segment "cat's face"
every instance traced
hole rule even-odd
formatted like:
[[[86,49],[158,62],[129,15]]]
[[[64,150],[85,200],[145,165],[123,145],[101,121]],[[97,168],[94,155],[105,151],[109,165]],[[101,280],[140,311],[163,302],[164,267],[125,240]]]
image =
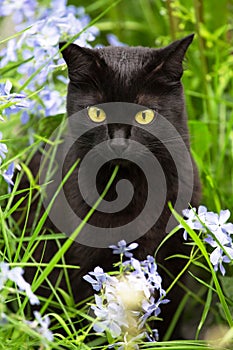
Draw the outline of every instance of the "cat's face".
[[[84,109],[85,122],[94,128],[84,137],[80,147],[86,146],[86,150],[90,149],[101,141],[108,140],[108,146],[115,156],[120,158],[122,154],[132,152],[132,144],[127,140],[133,140],[143,144],[153,152],[155,143],[150,131],[157,127],[156,122],[157,116],[161,115],[169,121],[179,132],[188,145],[188,133],[187,129],[182,86],[180,80],[183,72],[182,63],[185,53],[193,38],[192,35],[161,49],[154,49],[139,47],[108,47],[97,49],[80,48],[76,45],[72,44],[63,50],[63,56],[67,64],[70,81],[68,89],[67,104],[68,117]],[[109,108],[107,104],[116,103],[117,109]],[[127,108],[127,103],[131,104],[132,108]],[[125,102],[120,105],[115,102]],[[124,123],[120,122],[123,118]]]

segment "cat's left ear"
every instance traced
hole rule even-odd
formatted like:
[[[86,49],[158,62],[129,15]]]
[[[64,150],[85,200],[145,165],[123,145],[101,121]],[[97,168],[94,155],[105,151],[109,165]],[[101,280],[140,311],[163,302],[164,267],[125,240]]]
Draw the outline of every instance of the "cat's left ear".
[[[194,37],[194,33],[180,40],[178,40],[163,48],[159,51],[159,53],[161,61],[158,65],[154,70],[154,72],[163,72],[169,80],[176,81],[180,80],[182,76],[183,72],[183,68],[182,63],[184,59],[185,55],[186,52],[189,46],[192,42]]]
[[[65,42],[58,43],[60,49],[68,68],[68,74],[71,81],[78,84],[85,83],[89,82],[90,83],[96,84],[96,73],[103,68],[103,63],[97,54],[94,50],[87,48],[81,47],[73,43],[69,44]]]

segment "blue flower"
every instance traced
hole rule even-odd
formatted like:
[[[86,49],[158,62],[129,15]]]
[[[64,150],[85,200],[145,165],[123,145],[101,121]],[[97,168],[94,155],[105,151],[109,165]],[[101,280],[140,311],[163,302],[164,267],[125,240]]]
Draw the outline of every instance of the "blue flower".
[[[92,288],[97,291],[100,291],[102,288],[104,283],[106,282],[107,278],[106,274],[104,273],[103,269],[98,266],[96,266],[93,272],[88,272],[90,273],[86,275],[82,278],[88,282],[92,284]],[[94,278],[90,277],[93,276]]]
[[[8,116],[12,113],[14,112],[18,112],[21,108],[27,108],[30,106],[30,102],[26,100],[26,96],[24,94],[14,93],[10,93],[10,92],[12,88],[12,84],[8,79],[5,84],[0,84],[0,102],[3,103],[3,108],[5,103],[6,106],[9,102],[13,104],[9,106],[4,109],[4,113]]]
[[[159,339],[159,334],[157,329],[153,329],[150,334],[146,333],[146,335],[147,339],[151,342],[157,342]]]
[[[0,60],[0,68],[4,68],[8,63],[9,62],[15,62],[18,60],[17,49],[16,40],[14,39],[12,39],[8,41],[5,48],[3,48],[0,52],[1,59]]]
[[[154,298],[153,296],[148,300],[144,300],[142,304],[143,309],[145,313],[144,313],[140,319],[140,323],[139,327],[142,328],[146,322],[149,317],[153,316],[157,317],[161,312],[161,310],[159,306],[162,304],[166,304],[171,301],[167,299],[159,299],[156,303]]]
[[[132,257],[133,255],[130,251],[135,249],[139,246],[138,245],[137,243],[131,243],[127,248],[126,241],[124,240],[120,240],[117,245],[110,245],[109,248],[113,249],[113,254],[122,254],[127,257]]]
[[[9,166],[7,170],[3,172],[2,176],[9,186],[8,188],[10,192],[10,186],[14,186],[14,182],[12,180],[14,173],[14,162],[12,162]]]
[[[233,233],[233,224],[231,223],[227,223],[227,221],[230,217],[230,211],[228,210],[221,210],[219,215],[215,213],[211,212],[206,213],[206,225],[211,232],[215,232],[220,230],[221,232],[226,233]]]
[[[233,261],[233,247],[224,247],[225,252],[218,246],[217,246],[214,251],[210,254],[210,260],[214,267],[214,270],[217,271],[219,267],[221,274],[224,275],[225,275],[225,269],[223,265],[223,263],[229,263]],[[227,255],[225,254],[226,251]]]
[[[205,218],[205,216],[207,212],[207,208],[204,206],[199,206],[198,211],[199,212],[196,212],[196,208],[186,209],[182,211],[184,217],[186,222],[192,230],[201,230],[206,231],[204,226],[203,226],[201,222],[203,222]],[[188,232],[185,230],[183,234],[184,239],[187,240],[188,236]],[[180,227],[183,227],[181,224]]]
[[[46,345],[47,341],[53,341],[53,334],[48,328],[50,324],[50,319],[48,315],[46,315],[42,317],[40,313],[41,312],[35,311],[33,312],[35,319],[32,321],[27,321],[26,319],[25,323],[31,327],[29,328],[31,328],[41,335],[44,339],[43,344]]]
[[[210,260],[214,267],[215,272],[219,269],[222,274],[225,275],[225,269],[222,263],[230,263],[233,258],[233,244],[231,235],[233,234],[233,224],[226,221],[230,218],[230,210],[221,210],[219,215],[213,212],[208,212],[206,207],[200,206],[196,215],[196,208],[188,209],[184,210],[183,213],[186,218],[186,222],[192,229],[196,229],[201,230],[206,234],[204,241],[209,244],[212,248],[216,248],[210,253]],[[185,238],[188,236],[185,230]]]
[[[123,307],[119,304],[117,302],[111,301],[107,304],[106,301],[102,296],[95,295],[95,301],[96,305],[92,305],[91,307],[94,311],[95,315],[97,316],[97,320],[93,327],[96,332],[101,333],[108,329],[111,333],[114,338],[120,336],[122,331],[121,329],[122,325],[127,327],[127,321],[125,317],[125,312]]]
[[[65,113],[65,101],[64,99],[58,91],[50,89],[51,88],[47,87],[46,88],[42,90],[39,94],[39,95],[43,102],[45,107],[45,116],[51,116]]]
[[[50,320],[48,315],[46,315],[42,317],[38,311],[34,311],[35,320],[37,321],[38,325],[36,328],[38,332],[39,333],[45,338],[49,341],[53,341],[53,334],[48,328],[50,324]]]
[[[107,36],[107,40],[110,45],[113,46],[127,46],[127,45],[119,41],[119,40],[116,35],[112,34],[108,34]]]
[[[108,276],[99,266],[95,270],[84,277],[92,285],[95,290],[100,292],[100,295],[95,294],[95,304],[91,306],[97,319],[94,323],[93,327],[96,332],[102,333],[108,330],[111,334],[113,338],[118,337],[124,338],[123,342],[115,343],[123,347],[130,343],[131,348],[137,348],[137,345],[130,341],[135,337],[145,337],[145,334],[139,331],[145,324],[150,316],[157,316],[160,312],[160,305],[170,301],[164,298],[165,292],[161,287],[162,280],[157,271],[157,267],[155,260],[152,256],[147,256],[147,260],[140,261],[132,257],[129,250],[134,249],[139,245],[133,243],[128,246],[124,240],[111,247],[116,254],[125,254],[130,255],[130,260],[124,262],[120,261],[120,275]],[[156,289],[160,292],[160,298],[156,301],[154,297]]]
[[[160,290],[160,293],[163,294],[165,293],[163,289],[162,288],[162,279],[157,271],[157,265],[156,265],[154,257],[150,256],[147,256],[147,259],[142,262],[141,263],[142,266],[145,274],[147,278],[147,280],[155,289]]]
[[[0,262],[0,290],[3,289],[4,285],[8,279],[15,283],[18,287],[20,291],[25,291],[26,294],[30,301],[31,305],[37,305],[39,304],[39,300],[36,295],[32,292],[30,284],[24,280],[23,276],[24,270],[20,267],[15,267],[11,269],[10,269],[8,264],[4,262]]]
[[[38,4],[36,0],[16,0],[18,1],[12,0],[3,0],[1,1],[0,12],[0,16],[6,16],[13,15],[13,19],[16,24],[22,23],[24,21],[28,22],[28,25],[33,20],[36,8],[38,7]]]

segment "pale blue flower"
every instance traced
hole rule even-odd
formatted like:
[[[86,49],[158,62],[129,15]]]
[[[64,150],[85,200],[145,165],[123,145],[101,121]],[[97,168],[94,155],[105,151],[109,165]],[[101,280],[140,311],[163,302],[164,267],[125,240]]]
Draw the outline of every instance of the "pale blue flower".
[[[206,231],[205,227],[203,226],[201,222],[205,221],[205,217],[207,212],[207,208],[204,206],[199,206],[198,211],[198,213],[196,209],[197,208],[186,209],[182,211],[184,217],[186,222],[191,229],[196,230],[201,230]],[[183,234],[184,239],[187,240],[188,236],[188,232],[185,230]],[[181,224],[180,227],[183,227]]]
[[[128,46],[124,43],[120,42],[116,35],[112,34],[108,34],[107,36],[107,40],[110,45],[113,46],[119,46],[117,47]]]
[[[103,285],[106,281],[107,278],[106,273],[104,273],[103,269],[98,266],[96,266],[93,272],[88,272],[90,273],[86,275],[82,278],[88,282],[92,284],[92,288],[97,291],[99,291],[102,289]],[[93,276],[94,278],[90,277]]]
[[[12,0],[1,0],[0,3],[0,16],[6,16],[13,15],[13,20],[14,18],[15,23],[20,23],[26,19],[31,19],[34,17],[34,13],[37,6],[38,6],[37,1],[33,0],[16,0],[18,1]]]
[[[121,305],[116,302],[112,302],[106,303],[106,301],[102,296],[95,295],[95,301],[96,305],[92,305],[91,307],[97,317],[97,321],[95,323],[93,327],[95,331],[102,334],[105,330],[109,330],[114,338],[120,336],[121,332],[122,332],[121,327],[123,326],[127,326],[127,320],[125,317],[125,313],[124,309]]]
[[[3,172],[2,176],[9,186],[9,190],[10,190],[10,186],[14,186],[14,183],[12,179],[13,179],[14,173],[14,162],[12,162],[9,166],[7,170]]]
[[[109,248],[113,249],[113,254],[122,254],[127,257],[132,257],[133,255],[130,251],[135,249],[139,246],[138,245],[137,243],[132,243],[127,246],[126,241],[124,240],[120,240],[117,245],[110,245]]]
[[[146,335],[147,339],[151,342],[155,342],[159,341],[159,334],[157,329],[153,329],[149,335],[147,331]]]
[[[51,116],[65,113],[65,101],[62,97],[59,91],[50,89],[51,88],[47,87],[46,88],[42,90],[39,94],[39,95],[43,102],[45,108],[44,113],[45,111],[45,116]]]
[[[211,212],[206,213],[206,225],[211,232],[214,232],[220,230],[224,233],[233,233],[233,224],[231,223],[227,223],[227,222],[230,217],[230,212],[227,208],[227,210],[221,210],[219,215],[215,213]]]
[[[16,62],[18,59],[17,50],[16,39],[12,39],[7,42],[6,47],[3,48],[0,52],[0,68],[4,68],[9,62]]]
[[[110,246],[116,254],[130,254],[130,260],[121,263],[121,274],[118,276],[110,276],[103,271],[99,266],[95,270],[84,277],[85,280],[92,284],[94,289],[101,292],[101,295],[95,295],[95,304],[91,306],[97,319],[93,327],[96,332],[104,333],[107,329],[111,333],[112,337],[123,337],[124,333],[130,332],[130,328],[138,328],[142,327],[150,316],[157,316],[160,312],[160,305],[170,301],[164,298],[165,292],[162,288],[162,280],[157,271],[157,267],[155,260],[152,256],[147,256],[147,259],[141,262],[131,256],[129,250],[134,249],[139,245],[132,243],[127,247],[126,242],[123,240],[117,243],[119,244]],[[156,301],[154,296],[156,290],[160,291],[160,298]],[[123,344],[128,344],[128,340],[125,337]]]
[[[31,305],[37,305],[39,304],[39,300],[36,295],[32,292],[30,284],[24,280],[23,276],[24,270],[20,267],[15,267],[11,269],[10,269],[8,264],[4,262],[0,262],[0,290],[3,289],[3,288],[5,284],[8,279],[15,283],[19,289],[21,291],[25,291],[26,294],[30,301]]]
[[[215,248],[215,249],[210,255],[210,260],[214,267],[214,270],[217,271],[219,267],[221,274],[224,275],[225,275],[225,269],[223,265],[223,263],[229,263],[233,261],[233,247],[224,247],[224,250],[227,252],[225,253],[219,246]],[[227,253],[228,255],[225,254]]]
[[[30,103],[27,99],[26,101],[26,97],[24,94],[16,93],[10,93],[12,88],[12,84],[8,79],[5,84],[0,84],[0,101],[3,105],[3,107],[9,103],[9,102],[14,103],[8,107],[4,109],[4,113],[8,116],[12,113],[18,112],[21,108],[29,108],[30,104]]]
[[[233,244],[231,235],[233,234],[233,224],[226,221],[230,218],[230,210],[221,210],[219,214],[212,212],[208,212],[206,207],[200,206],[196,215],[196,208],[188,209],[184,210],[183,213],[186,222],[192,229],[201,230],[205,233],[207,233],[204,241],[209,244],[212,248],[216,248],[210,253],[210,260],[214,267],[215,272],[219,269],[222,274],[225,275],[225,269],[222,263],[228,263],[232,262],[233,256]],[[185,239],[187,236],[185,234]]]
[[[34,311],[35,320],[36,320],[38,324],[36,328],[36,329],[38,332],[39,333],[50,342],[53,341],[53,334],[48,328],[50,324],[50,320],[48,315],[46,315],[42,317],[40,313],[38,311]]]
[[[166,304],[170,302],[170,300],[166,299],[160,299],[156,302],[153,296],[148,300],[144,300],[142,304],[142,305],[144,312],[140,319],[140,323],[139,327],[142,328],[146,322],[149,317],[153,316],[157,317],[161,312],[160,305],[162,304]]]
[[[156,265],[154,257],[150,256],[147,256],[147,259],[140,263],[142,264],[143,270],[148,282],[150,283],[152,287],[160,291],[160,294],[164,294],[165,292],[162,288],[162,279],[157,271],[157,265]]]

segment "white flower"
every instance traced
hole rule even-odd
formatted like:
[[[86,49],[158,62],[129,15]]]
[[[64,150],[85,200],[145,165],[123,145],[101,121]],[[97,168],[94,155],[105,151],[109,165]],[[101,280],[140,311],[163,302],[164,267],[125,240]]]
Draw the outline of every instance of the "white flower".
[[[50,324],[50,320],[48,315],[45,315],[43,318],[41,315],[38,311],[34,311],[35,320],[36,320],[38,324],[37,328],[36,328],[39,333],[45,338],[50,341],[53,341],[53,334],[48,328]]]
[[[20,291],[25,291],[26,294],[29,299],[31,305],[40,304],[39,300],[36,295],[32,292],[30,284],[26,282],[22,275],[23,275],[24,271],[21,267],[17,267],[10,269],[8,264],[4,262],[0,262],[0,291],[4,286],[4,285],[8,279],[15,283],[18,287]]]

